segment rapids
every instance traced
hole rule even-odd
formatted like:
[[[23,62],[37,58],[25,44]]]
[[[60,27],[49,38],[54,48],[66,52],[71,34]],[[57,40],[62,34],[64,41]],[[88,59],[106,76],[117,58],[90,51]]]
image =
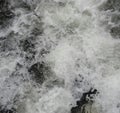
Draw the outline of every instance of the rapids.
[[[120,74],[120,0],[0,0],[0,113],[70,113],[72,107],[76,106],[76,101],[80,100],[80,99],[84,93],[89,91],[91,88],[95,89],[99,92],[94,98],[94,105],[97,110],[97,113],[120,113]]]

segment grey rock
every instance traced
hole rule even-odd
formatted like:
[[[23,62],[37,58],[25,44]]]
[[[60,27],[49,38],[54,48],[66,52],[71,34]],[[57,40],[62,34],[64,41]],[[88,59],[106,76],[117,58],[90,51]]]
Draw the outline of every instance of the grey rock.
[[[83,94],[80,100],[76,102],[77,106],[76,106],[71,109],[71,113],[92,113],[91,108],[93,104],[94,101],[93,100],[94,96],[99,92],[95,89],[93,90],[94,89],[90,89],[88,92],[84,93]],[[95,113],[96,113],[96,112],[95,111]]]

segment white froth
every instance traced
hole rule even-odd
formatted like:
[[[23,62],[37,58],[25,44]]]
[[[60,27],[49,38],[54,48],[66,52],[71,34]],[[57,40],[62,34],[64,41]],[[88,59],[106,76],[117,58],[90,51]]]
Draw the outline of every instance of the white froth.
[[[100,113],[119,113],[120,107],[119,108],[120,100],[120,87],[119,89],[120,79],[119,72],[120,66],[120,45],[119,47],[120,41],[112,38],[110,34],[106,31],[104,26],[101,26],[100,22],[102,17],[104,18],[106,15],[102,13],[96,8],[105,1],[103,0],[45,0],[41,1],[23,0],[32,6],[31,12],[24,11],[18,8],[15,12],[17,16],[14,21],[12,26],[10,29],[14,31],[18,36],[18,40],[23,39],[26,37],[30,37],[32,29],[35,27],[41,28],[34,22],[38,22],[42,21],[44,31],[42,35],[34,37],[37,45],[35,49],[37,53],[33,62],[41,61],[43,60],[48,63],[54,73],[53,79],[63,80],[65,84],[63,84],[49,88],[45,86],[37,86],[37,84],[33,85],[33,82],[31,82],[29,74],[24,68],[19,71],[24,74],[22,76],[29,79],[25,84],[27,84],[25,88],[24,85],[21,85],[23,82],[20,77],[15,77],[12,81],[10,77],[15,70],[18,62],[22,64],[29,67],[29,63],[25,63],[24,55],[22,56],[4,58],[0,55],[0,94],[1,98],[4,94],[4,99],[0,99],[6,104],[10,99],[13,99],[16,94],[20,94],[22,91],[26,90],[31,94],[22,93],[22,97],[24,94],[26,99],[19,105],[23,107],[18,108],[18,113],[22,112],[25,113],[70,113],[70,109],[74,106],[77,99],[81,96],[83,92],[89,90],[89,88],[93,87],[97,89],[99,93],[95,100],[95,103],[97,107],[96,109],[100,110]],[[79,86],[74,85],[75,79],[81,80],[81,76],[84,80]],[[42,57],[39,54],[43,48],[48,50],[49,52]],[[18,86],[16,86],[14,81],[18,81]],[[62,2],[61,6],[57,5]],[[3,35],[3,30],[0,35]],[[6,82],[7,79],[10,82]],[[49,80],[45,81],[49,83]],[[4,84],[6,84],[4,90]],[[33,91],[37,89],[39,91]],[[8,88],[10,85],[11,89]],[[24,89],[27,87],[29,89]]]

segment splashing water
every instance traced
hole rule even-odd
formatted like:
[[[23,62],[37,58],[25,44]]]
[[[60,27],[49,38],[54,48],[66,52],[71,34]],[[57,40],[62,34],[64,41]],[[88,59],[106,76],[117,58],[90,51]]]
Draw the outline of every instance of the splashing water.
[[[120,13],[118,9],[114,9],[118,7],[117,6],[110,8],[109,1],[103,0],[13,0],[9,1],[5,0],[7,2],[1,1],[0,11],[4,13],[0,18],[0,103],[1,109],[7,109],[9,110],[14,108],[13,112],[20,113],[70,113],[71,108],[76,105],[76,101],[82,97],[82,94],[88,91],[93,88],[97,89],[99,93],[95,98],[94,103],[98,113],[120,113],[120,90],[119,86],[120,82],[120,56],[119,23],[118,19],[114,19],[113,16],[118,15],[114,18],[118,18]],[[6,14],[7,10],[10,10],[9,14]],[[116,0],[118,4],[120,4],[120,2]],[[113,29],[117,28],[117,30]]]

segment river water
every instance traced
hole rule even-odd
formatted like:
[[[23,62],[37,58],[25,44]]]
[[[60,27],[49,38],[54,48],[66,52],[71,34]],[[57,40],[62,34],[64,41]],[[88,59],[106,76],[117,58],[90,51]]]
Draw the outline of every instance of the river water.
[[[94,98],[94,104],[99,113],[120,113],[120,90],[119,86],[120,82],[120,21],[120,4],[119,0],[49,0],[11,0],[7,1],[1,0],[0,11],[0,59],[0,105],[1,113],[70,113],[72,107],[76,106],[76,101],[82,97],[82,94],[88,91],[92,88],[97,90],[99,92]]]

